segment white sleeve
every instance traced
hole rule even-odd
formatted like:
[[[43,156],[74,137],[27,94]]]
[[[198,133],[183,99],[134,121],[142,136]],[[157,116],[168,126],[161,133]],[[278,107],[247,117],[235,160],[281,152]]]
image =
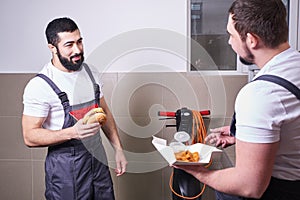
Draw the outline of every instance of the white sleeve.
[[[274,87],[274,83],[270,83],[263,81],[257,81],[249,84],[244,87],[239,93],[237,97],[235,105],[236,117],[236,138],[243,141],[259,143],[271,143],[276,142],[280,140],[280,128],[286,114],[284,107],[281,102],[279,95],[274,90],[278,87]]]
[[[53,99],[56,99],[54,95],[56,95],[54,91],[52,89],[44,80],[38,77],[34,77],[36,78],[31,79],[24,89],[23,100],[24,109],[23,110],[23,114],[25,115],[37,117],[47,117],[49,113],[48,113],[51,107],[51,102],[52,104]]]

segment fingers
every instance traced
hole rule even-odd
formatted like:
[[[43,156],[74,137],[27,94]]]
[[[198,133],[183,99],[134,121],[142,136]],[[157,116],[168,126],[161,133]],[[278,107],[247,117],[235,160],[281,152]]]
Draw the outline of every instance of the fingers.
[[[78,135],[78,139],[83,139],[94,136],[96,133],[99,133],[97,132],[93,132],[91,133],[87,133]]]
[[[117,166],[115,170],[117,176],[119,176],[121,175],[125,172],[123,172],[121,163],[119,162],[119,163],[117,163]],[[123,173],[122,173],[123,172]]]
[[[226,148],[227,147],[227,143],[225,141],[222,145],[222,148]]]
[[[224,146],[227,144],[221,140],[217,140],[219,141],[216,141],[215,146],[218,147],[221,145],[224,149]]]
[[[78,139],[83,139],[94,135],[97,134],[100,128],[101,127],[99,123],[87,124],[83,124],[83,120],[81,118],[74,126],[76,132],[77,138]]]
[[[206,144],[207,142],[211,144],[215,144],[219,139],[220,135],[219,131],[218,133],[210,133],[205,139]]]
[[[117,166],[115,170],[117,176],[119,176],[123,175],[126,171],[127,162],[124,158],[124,160],[122,160],[116,163],[117,165]]]
[[[115,172],[117,176],[119,176],[123,175],[126,171],[126,167],[128,162],[127,161],[125,156],[123,152],[123,150],[119,149],[117,149],[115,153],[116,165],[116,167]]]
[[[218,128],[210,129],[210,132],[213,133],[219,133],[224,132],[224,127],[220,127]]]
[[[116,175],[117,176],[121,176],[122,175],[126,172],[126,168],[127,162],[120,162],[118,163],[117,164],[117,168],[115,169]]]
[[[231,138],[231,136],[220,134],[222,133],[213,133],[209,134],[205,139],[205,143],[206,142],[217,147],[222,146],[223,148],[227,146],[228,145],[228,141],[227,141],[230,136]]]
[[[97,123],[93,123],[95,124],[84,125],[81,130],[80,135],[85,136],[83,135],[92,134],[96,134],[100,128],[99,124]]]
[[[206,137],[205,139],[205,143],[215,144],[214,143],[216,142],[216,138],[214,137]]]
[[[225,126],[217,128],[213,129],[210,129],[210,133],[217,133],[221,135],[231,136],[230,135],[230,126]]]

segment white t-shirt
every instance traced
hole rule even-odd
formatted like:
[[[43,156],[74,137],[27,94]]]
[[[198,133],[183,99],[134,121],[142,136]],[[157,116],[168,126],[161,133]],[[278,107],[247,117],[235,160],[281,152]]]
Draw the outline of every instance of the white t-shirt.
[[[64,111],[60,100],[57,95],[50,86],[45,80],[39,77],[35,77],[29,81],[25,88],[23,96],[23,101],[24,107],[23,114],[25,115],[37,117],[46,117],[46,121],[43,125],[44,128],[52,130],[58,130],[62,127],[64,120]],[[61,91],[66,93],[69,99],[70,105],[75,105],[93,100],[95,98],[94,93],[92,81],[84,68],[79,71],[74,72],[70,73],[62,71],[53,66],[51,62],[44,66],[40,73],[44,74],[50,78],[58,87]],[[90,67],[96,82],[100,85],[100,98],[103,97],[102,88],[102,83],[99,82],[100,75],[97,71]]]
[[[276,156],[273,172],[273,176],[278,178],[290,180],[300,180],[300,101],[291,92],[279,85],[270,82],[257,80],[249,83],[240,91],[236,99],[235,107],[236,115],[236,138],[242,141],[257,143],[272,143],[280,141],[280,146]],[[300,88],[300,54],[296,51],[290,48],[276,56],[263,67],[255,77],[265,74],[269,74],[276,75],[288,80]]]

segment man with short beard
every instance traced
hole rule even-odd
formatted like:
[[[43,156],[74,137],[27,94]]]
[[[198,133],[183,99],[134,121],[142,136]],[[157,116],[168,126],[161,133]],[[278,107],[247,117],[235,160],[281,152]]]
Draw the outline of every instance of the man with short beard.
[[[260,69],[253,81],[244,86],[238,94],[235,103],[235,117],[232,121],[232,126],[223,127],[211,130],[211,134],[205,140],[225,147],[235,143],[236,161],[233,167],[220,170],[209,170],[201,166],[183,165],[174,167],[182,169],[193,175],[199,180],[217,190],[216,196],[218,200],[230,200],[254,198],[264,200],[300,200],[300,90],[300,81],[299,77],[300,71],[300,54],[295,49],[291,48],[288,42],[288,26],[286,20],[286,9],[281,0],[235,0],[229,10],[227,29],[229,36],[229,43],[234,51],[241,57],[241,61],[247,64],[256,64]]]
[[[99,131],[101,128],[115,149],[116,171],[117,176],[122,175],[126,170],[127,163],[118,134],[115,122],[111,113],[105,101],[102,91],[102,84],[99,80],[100,74],[94,69],[88,66],[84,61],[83,39],[77,26],[74,21],[68,18],[57,18],[50,22],[45,30],[49,48],[52,54],[51,62],[45,65],[38,75],[29,81],[24,91],[23,98],[24,107],[22,120],[23,136],[26,145],[30,147],[48,147],[48,152],[45,163],[46,185],[45,198],[53,200],[59,199],[64,200],[82,199],[109,200],[115,199],[112,181],[104,148],[103,148]],[[98,107],[102,107],[107,117],[106,123],[102,126],[98,123],[84,124],[82,118],[89,110]]]

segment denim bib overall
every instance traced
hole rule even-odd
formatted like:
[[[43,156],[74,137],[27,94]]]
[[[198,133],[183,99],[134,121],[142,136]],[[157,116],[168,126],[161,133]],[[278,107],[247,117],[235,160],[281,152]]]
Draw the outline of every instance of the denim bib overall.
[[[47,200],[115,200],[114,196],[113,185],[109,169],[107,164],[107,160],[104,148],[101,141],[100,132],[94,136],[81,140],[73,139],[64,143],[48,147],[48,151],[45,163],[45,176],[46,188],[45,195]],[[75,105],[70,106],[67,95],[63,92],[46,76],[42,74],[37,75],[45,80],[49,84],[59,97],[63,106],[65,115],[62,129],[73,126],[76,122],[76,118],[78,119],[82,118],[85,113],[92,108],[99,107],[100,100],[99,102],[100,93],[99,86],[95,81],[89,68],[86,64],[83,64],[94,86],[95,99],[91,101]]]

